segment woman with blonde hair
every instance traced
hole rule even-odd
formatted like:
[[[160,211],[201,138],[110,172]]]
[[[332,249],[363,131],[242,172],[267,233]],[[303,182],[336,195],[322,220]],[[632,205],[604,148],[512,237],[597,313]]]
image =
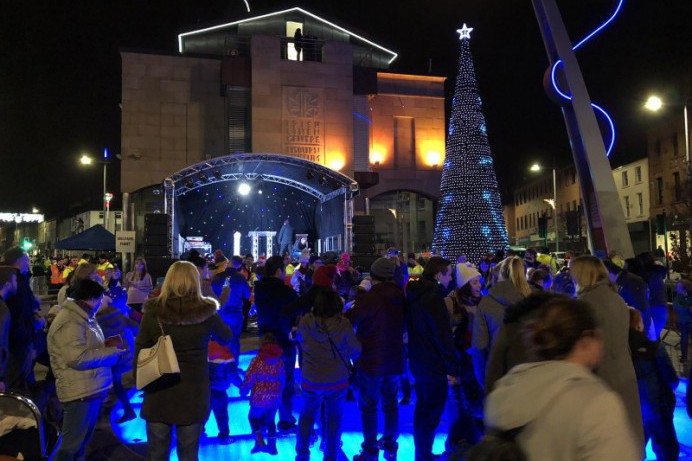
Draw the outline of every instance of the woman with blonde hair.
[[[488,293],[478,305],[477,312],[473,319],[472,348],[472,354],[475,374],[480,386],[484,385],[486,367],[491,348],[498,332],[502,325],[506,309],[524,299],[532,293],[532,289],[529,285],[526,278],[526,267],[524,261],[516,255],[507,258],[500,263],[499,276],[499,281],[489,289]]]
[[[194,264],[184,261],[177,261],[169,268],[159,296],[146,302],[140,330],[135,343],[135,358],[141,349],[152,347],[157,341],[163,330],[166,335],[170,334],[180,369],[180,374],[160,379],[145,387],[143,404],[140,416],[147,421],[148,460],[169,460],[172,431],[175,426],[177,442],[178,458],[182,461],[197,460],[200,434],[210,412],[210,395],[209,372],[207,361],[209,340],[213,338],[219,344],[229,344],[233,333],[217,313],[218,303],[212,298],[202,296],[198,271]]]
[[[141,313],[142,311],[142,306],[148,299],[153,287],[152,279],[147,270],[146,260],[142,257],[137,257],[134,262],[134,269],[126,275],[124,281],[123,286],[127,291],[127,305]]]
[[[577,298],[589,305],[593,312],[603,336],[604,356],[596,372],[622,399],[626,407],[630,423],[643,453],[644,441],[642,417],[637,383],[628,342],[629,328],[629,309],[610,281],[608,272],[602,261],[590,254],[573,259],[570,263],[570,274],[576,286]]]

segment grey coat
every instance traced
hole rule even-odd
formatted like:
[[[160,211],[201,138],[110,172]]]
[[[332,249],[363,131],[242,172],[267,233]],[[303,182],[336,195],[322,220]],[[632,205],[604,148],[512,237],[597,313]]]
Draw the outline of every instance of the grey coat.
[[[629,310],[623,299],[611,288],[608,282],[602,282],[583,292],[577,297],[582,301],[586,302],[593,310],[600,328],[604,344],[603,357],[596,373],[613,390],[620,396],[626,408],[629,420],[642,449],[644,445],[643,424],[637,383],[629,346]]]
[[[63,302],[63,307],[57,315],[50,327],[47,338],[47,345],[51,366],[56,378],[57,394],[60,401],[64,403],[106,392],[112,385],[111,367],[119,361],[121,354],[116,348],[104,346],[104,336],[95,318],[89,315],[73,301],[69,299]]]

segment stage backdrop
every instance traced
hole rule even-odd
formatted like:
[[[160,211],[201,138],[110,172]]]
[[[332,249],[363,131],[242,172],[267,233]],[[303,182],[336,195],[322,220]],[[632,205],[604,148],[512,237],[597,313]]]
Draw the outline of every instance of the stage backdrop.
[[[251,252],[251,240],[247,233],[254,230],[263,231],[272,230],[278,232],[284,220],[289,217],[295,233],[307,233],[311,246],[316,247],[315,239],[337,234],[343,233],[343,197],[337,198],[321,205],[315,197],[292,187],[275,183],[257,180],[247,182],[251,187],[250,194],[243,196],[237,192],[239,181],[220,182],[198,188],[176,199],[176,227],[182,237],[201,236],[212,245],[213,249],[222,249],[226,255],[231,255],[233,246],[233,234],[237,231],[241,233],[241,253],[246,254]],[[275,244],[274,251],[279,251]]]

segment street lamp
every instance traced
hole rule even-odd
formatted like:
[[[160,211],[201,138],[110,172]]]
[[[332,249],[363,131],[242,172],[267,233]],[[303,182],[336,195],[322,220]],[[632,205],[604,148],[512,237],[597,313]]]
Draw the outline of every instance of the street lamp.
[[[559,234],[558,230],[557,209],[557,197],[556,174],[556,170],[555,166],[552,167],[553,189],[553,198],[544,200],[552,207],[553,211],[553,216],[555,232],[555,253],[559,252]],[[529,169],[531,172],[538,173],[544,169],[540,164],[534,163]]]
[[[665,105],[683,106],[685,142],[686,161],[688,180],[690,179],[690,148],[689,135],[688,112],[688,104],[692,99],[688,99],[683,103],[677,102],[669,103],[671,102],[665,103]],[[661,98],[655,95],[651,95],[644,104],[644,108],[653,112],[657,112],[663,108],[664,102]]]
[[[103,227],[107,230],[107,206],[109,201],[110,201],[107,197],[107,165],[111,162],[108,160],[109,156],[107,149],[104,149],[103,154],[103,160],[96,160],[86,154],[83,154],[80,159],[80,163],[87,166],[91,165],[95,163],[103,164],[103,194],[102,198],[103,206]]]

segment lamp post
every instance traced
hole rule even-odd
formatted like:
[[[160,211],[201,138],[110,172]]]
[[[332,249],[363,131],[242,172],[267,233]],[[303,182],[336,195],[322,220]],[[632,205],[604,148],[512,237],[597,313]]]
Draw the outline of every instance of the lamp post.
[[[655,95],[650,95],[644,105],[645,109],[653,112],[657,112],[662,109],[665,105],[672,106],[683,106],[684,131],[685,137],[685,169],[687,182],[686,187],[687,228],[690,228],[690,221],[692,217],[692,166],[690,156],[690,142],[688,116],[688,106],[692,99],[688,98],[683,102],[665,102],[659,97]],[[664,235],[667,246],[667,229]],[[666,263],[668,263],[667,248],[666,249]],[[686,238],[684,231],[680,237]],[[664,214],[665,217],[665,209]]]
[[[107,231],[107,202],[109,201],[107,198],[107,165],[110,163],[108,159],[109,155],[107,149],[104,149],[103,156],[103,160],[95,160],[84,153],[80,159],[80,164],[87,166],[91,165],[95,163],[103,164],[103,194],[102,198],[103,208],[103,226]]]
[[[553,190],[553,199],[543,199],[553,208],[553,217],[555,233],[555,253],[559,252],[559,234],[558,230],[557,209],[557,197],[556,174],[556,169],[554,165],[552,168]],[[536,163],[529,168],[530,172],[538,173],[544,169],[540,164]]]

